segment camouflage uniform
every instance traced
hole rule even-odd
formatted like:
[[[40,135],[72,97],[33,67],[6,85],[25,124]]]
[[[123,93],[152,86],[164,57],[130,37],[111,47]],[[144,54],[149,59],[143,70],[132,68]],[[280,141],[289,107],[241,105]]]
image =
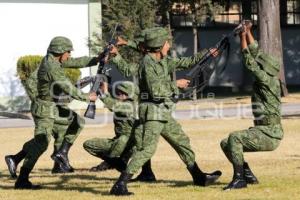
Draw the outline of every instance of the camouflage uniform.
[[[54,143],[54,151],[57,151],[60,147],[64,139],[72,145],[76,139],[81,131],[84,125],[84,119],[75,112],[69,109],[66,105],[71,101],[67,100],[66,101],[62,101],[57,105],[59,112],[59,116],[55,120],[52,134],[55,140]],[[31,101],[31,108],[33,103],[36,99],[38,94],[37,87],[37,76],[38,68],[25,80],[21,80],[21,82],[26,91],[26,92],[29,97]],[[95,65],[95,58],[83,57],[78,58],[71,58],[67,61],[62,64],[62,68],[80,68],[87,67]],[[29,144],[25,143],[23,150],[26,152],[29,150],[25,149],[30,146]],[[60,94],[56,95],[61,98]]]
[[[140,95],[141,102],[139,110],[140,121],[144,124],[143,142],[143,146],[141,150],[133,155],[132,159],[128,165],[127,172],[133,174],[148,160],[152,157],[156,149],[157,143],[160,135],[162,135],[167,141],[176,151],[187,166],[193,165],[195,161],[194,153],[191,149],[189,139],[183,131],[181,127],[171,115],[175,107],[172,97],[179,93],[176,82],[171,80],[171,76],[174,70],[179,70],[186,69],[195,64],[200,60],[206,51],[205,50],[190,58],[189,57],[178,59],[174,59],[167,57],[160,61],[157,61],[149,55],[145,56],[141,64],[139,85],[141,94]]]
[[[35,101],[32,102],[31,110],[35,124],[35,134],[33,139],[24,144],[24,148],[28,150],[23,165],[23,167],[31,170],[35,164],[40,155],[46,150],[51,138],[51,134],[57,132],[58,134],[56,146],[55,149],[59,147],[62,136],[72,144],[81,130],[84,122],[77,114],[64,105],[56,105],[56,100],[54,95],[60,94],[63,92],[70,95],[72,98],[83,101],[88,101],[88,95],[84,95],[76,88],[73,85],[64,74],[61,63],[54,59],[54,56],[49,52],[43,59],[37,73],[38,82],[37,87],[38,95]],[[76,66],[80,67],[85,66],[91,66],[97,64],[97,59],[95,58],[81,57],[83,58],[75,58],[68,61],[71,66]],[[52,94],[51,87],[55,88],[55,94]],[[68,135],[64,135],[67,131]]]
[[[258,180],[257,179],[251,170],[248,164],[244,159],[243,152],[271,151],[277,148],[283,136],[283,131],[281,123],[281,93],[280,82],[277,76],[280,68],[280,66],[274,58],[267,54],[263,53],[261,49],[259,49],[256,41],[248,45],[248,47],[242,50],[244,64],[251,74],[255,77],[255,81],[253,85],[253,92],[251,100],[252,102],[252,110],[254,117],[254,127],[251,127],[247,130],[237,131],[230,134],[229,137],[221,141],[221,147],[226,156],[233,165],[234,173],[232,181],[227,186],[223,188],[225,190],[238,189],[247,187],[247,184],[257,184]]]
[[[230,134],[228,138],[222,140],[221,145],[222,149],[227,157],[233,164],[240,165],[244,164],[243,152],[271,151],[277,148],[283,136],[283,131],[281,123],[281,96],[280,83],[277,75],[279,71],[279,64],[271,57],[261,51],[258,47],[257,42],[249,45],[248,48],[243,50],[244,64],[250,72],[255,78],[255,82],[253,86],[253,93],[251,97],[253,114],[255,119],[254,122],[254,127],[252,127],[247,130],[237,131]]]
[[[135,90],[135,92],[131,97],[124,101],[118,100],[117,98],[113,98],[110,94],[101,95],[101,99],[105,105],[108,109],[114,112],[114,125],[115,137],[111,139],[95,138],[85,141],[83,145],[85,150],[89,152],[92,155],[102,158],[113,158],[120,157],[126,153],[125,149],[132,146],[133,140],[133,133],[135,129],[138,124],[137,117],[137,102],[138,88],[131,82],[125,81],[116,87],[123,87],[123,92],[127,94]],[[132,88],[136,88],[132,90]]]
[[[139,144],[141,144],[133,154],[127,166],[126,171],[122,172],[118,180],[111,189],[110,193],[116,195],[131,195],[127,188],[127,182],[155,153],[160,135],[172,146],[186,165],[194,180],[194,184],[204,186],[215,181],[221,175],[219,171],[213,174],[207,174],[202,172],[197,165],[195,161],[195,155],[191,148],[189,139],[182,129],[180,125],[172,116],[172,112],[176,106],[172,98],[179,93],[175,80],[171,79],[172,73],[177,70],[188,69],[199,61],[208,50],[204,50],[194,56],[177,59],[163,56],[160,60],[156,60],[150,53],[145,55],[138,68],[139,79],[140,97],[139,116],[140,120],[143,125],[143,131],[141,137],[137,139]],[[161,52],[162,47],[168,39],[168,32],[162,28],[154,28],[145,33],[145,44],[150,52],[156,52],[156,55]]]

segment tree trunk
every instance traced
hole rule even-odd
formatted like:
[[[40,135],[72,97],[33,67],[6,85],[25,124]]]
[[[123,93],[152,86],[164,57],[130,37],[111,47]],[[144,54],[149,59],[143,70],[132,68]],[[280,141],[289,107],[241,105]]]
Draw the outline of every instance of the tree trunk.
[[[269,54],[279,59],[279,62],[281,67],[280,71],[279,76],[281,83],[281,88],[283,97],[288,95],[285,78],[283,59],[282,42],[281,35],[280,18],[280,14],[279,16],[280,11],[279,0],[259,0],[258,5],[259,13],[258,11],[259,35],[259,40],[260,46],[264,52]]]
[[[192,1],[191,5],[192,11],[192,15],[193,31],[193,41],[194,47],[193,51],[194,55],[197,54],[198,50],[198,29],[197,14],[196,5],[194,5],[197,3]],[[196,87],[193,91],[193,100],[196,101],[197,99],[197,91]],[[196,81],[198,80],[197,78]],[[199,83],[194,83],[197,84]]]

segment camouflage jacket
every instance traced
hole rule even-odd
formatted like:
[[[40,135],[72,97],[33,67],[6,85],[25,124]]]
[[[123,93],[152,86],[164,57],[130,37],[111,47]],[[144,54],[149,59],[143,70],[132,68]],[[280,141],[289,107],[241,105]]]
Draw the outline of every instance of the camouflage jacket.
[[[138,74],[139,64],[135,63],[129,63],[119,54],[116,55],[116,56],[111,59],[111,63],[115,65],[117,69],[123,76],[128,77],[137,76]]]
[[[203,50],[194,56],[190,57],[175,58],[167,57],[159,61],[156,60],[148,54],[144,56],[144,57],[140,64],[139,70],[140,101],[142,102],[140,108],[140,120],[167,120],[172,115],[170,115],[175,106],[172,100],[173,96],[179,93],[176,83],[176,80],[172,80],[172,73],[175,71],[187,69],[198,63],[203,56],[208,50]]]
[[[255,52],[261,51],[258,46],[256,41],[255,43],[250,45],[242,51],[243,57],[243,61],[246,67],[255,78],[255,81],[253,85],[253,93],[251,98],[252,104],[252,110],[255,120],[262,120],[270,124],[270,127],[280,123],[281,113],[281,93],[280,82],[277,76],[272,76],[265,72],[260,64],[256,61]],[[283,132],[275,132],[271,133],[266,133],[269,135],[276,138],[282,138]]]
[[[129,100],[121,101],[115,98],[114,98],[109,94],[105,94],[100,98],[105,105],[110,111],[114,112],[114,127],[116,136],[119,137],[122,135],[125,135],[129,137],[133,131],[133,127],[136,119],[137,119],[137,101],[135,100]]]
[[[78,58],[71,58],[64,62],[63,62],[61,66],[64,68],[80,68],[89,67],[97,64],[97,58],[91,57],[80,57]],[[36,99],[36,98],[38,94],[37,87],[38,80],[37,79],[38,68],[25,80],[21,80],[21,82],[23,86],[25,89],[26,93],[32,102],[33,101]]]
[[[38,76],[37,92],[38,90],[38,98],[44,100],[53,102],[59,95],[63,92],[70,95],[74,99],[84,101],[88,101],[88,95],[82,94],[80,90],[75,87],[65,75],[63,69],[62,70],[63,65],[56,60],[54,58],[52,54],[48,54],[48,55],[44,57],[38,71],[37,78]],[[80,58],[74,58],[70,59],[64,63],[64,66],[68,65],[69,67],[78,68],[92,66],[97,64],[97,58],[82,57]]]

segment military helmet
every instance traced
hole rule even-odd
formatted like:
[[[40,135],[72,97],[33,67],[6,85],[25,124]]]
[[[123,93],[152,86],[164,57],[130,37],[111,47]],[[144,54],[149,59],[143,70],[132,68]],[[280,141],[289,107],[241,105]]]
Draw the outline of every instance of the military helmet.
[[[139,88],[132,82],[128,81],[124,81],[120,83],[116,86],[116,90],[118,90],[124,93],[129,97],[127,98],[134,99],[136,98],[139,93]]]
[[[62,54],[66,52],[71,51],[73,50],[73,46],[71,40],[66,37],[61,36],[57,36],[52,39],[48,48],[48,52],[56,53],[58,54]]]
[[[145,41],[145,37],[146,33],[149,29],[145,29],[141,31],[140,34],[139,34],[135,37],[135,41],[138,43],[143,43]]]
[[[280,65],[276,58],[268,54],[264,53],[261,51],[259,51],[259,52],[255,59],[258,64],[262,67],[265,72],[271,76],[277,76],[280,70]]]
[[[148,30],[145,35],[145,46],[148,48],[159,48],[163,46],[165,42],[169,39],[169,35],[168,31],[164,28],[160,27],[156,27]]]

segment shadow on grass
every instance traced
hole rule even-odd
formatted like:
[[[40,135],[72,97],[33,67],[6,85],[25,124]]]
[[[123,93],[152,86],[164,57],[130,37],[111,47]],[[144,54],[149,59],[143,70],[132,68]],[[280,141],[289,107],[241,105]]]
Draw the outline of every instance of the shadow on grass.
[[[156,182],[148,183],[146,184],[158,184],[160,183],[168,185],[166,186],[175,187],[180,187],[195,186],[192,181],[188,181],[172,180],[157,180]],[[216,186],[217,187],[221,185],[223,185],[226,183],[217,182],[212,184],[208,186],[205,187],[212,187]],[[138,181],[136,182],[131,182],[134,183],[143,183]],[[144,183],[146,182],[142,182]]]
[[[89,172],[88,169],[77,169],[76,173],[68,174],[51,174],[51,170],[47,169],[39,169],[34,171],[30,177],[47,178],[60,178],[56,181],[49,181],[42,184],[42,190],[65,191],[73,191],[86,192],[91,193],[97,195],[102,195],[106,196],[110,195],[107,189],[107,185],[113,185],[117,178],[103,177],[96,177],[97,173],[93,172]],[[133,182],[129,182],[128,186],[131,188],[139,187],[140,184],[164,184],[168,187],[181,187],[194,186],[192,181],[168,180],[157,180],[156,182],[148,183],[135,181]],[[0,189],[7,190],[14,190],[14,180],[10,178],[10,175],[5,173],[5,174],[1,173],[0,175],[1,179],[7,179],[8,182],[12,182],[11,185],[0,185]],[[207,187],[212,188],[218,188],[226,183],[217,182]],[[77,179],[83,181],[88,181],[88,185],[89,184],[93,185],[89,187],[84,182],[79,185],[76,183],[72,183]],[[88,172],[92,174],[78,174],[78,172]]]

